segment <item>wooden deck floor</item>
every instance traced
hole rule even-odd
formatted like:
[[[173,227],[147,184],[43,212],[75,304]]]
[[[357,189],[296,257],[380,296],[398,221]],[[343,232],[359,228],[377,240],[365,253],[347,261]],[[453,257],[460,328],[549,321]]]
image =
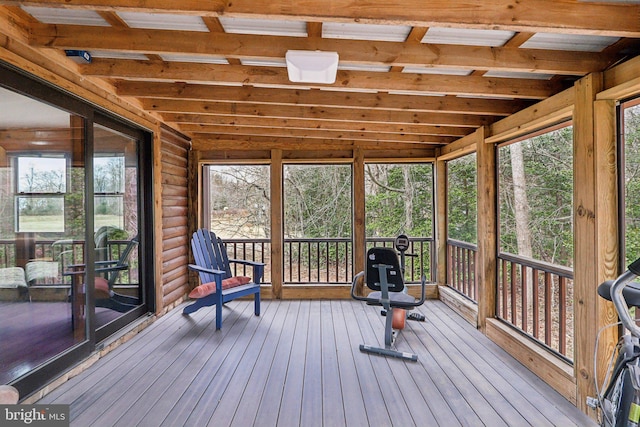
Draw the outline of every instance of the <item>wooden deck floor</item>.
[[[360,343],[377,344],[383,341],[383,319],[376,308],[352,301],[263,301],[261,317],[253,316],[251,301],[233,301],[226,306],[223,329],[215,332],[214,309],[203,309],[189,317],[181,316],[181,309],[176,309],[37,403],[71,404],[71,426],[306,426],[529,426],[587,426],[595,424],[577,409],[439,301],[429,301],[420,309],[427,317],[426,322],[409,322],[397,341],[398,348],[419,354],[418,363],[363,354],[357,348]]]

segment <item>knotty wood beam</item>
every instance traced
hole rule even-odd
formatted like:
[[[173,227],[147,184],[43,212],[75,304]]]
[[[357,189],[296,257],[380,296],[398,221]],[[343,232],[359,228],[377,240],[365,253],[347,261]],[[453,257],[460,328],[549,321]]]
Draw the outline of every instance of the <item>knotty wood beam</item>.
[[[287,50],[318,50],[339,52],[341,61],[352,63],[403,67],[410,66],[426,66],[481,70],[520,71],[549,74],[580,75],[604,69],[615,60],[615,55],[590,52],[559,51],[532,49],[521,49],[516,46],[498,47],[468,46],[419,43],[427,29],[420,28],[403,43],[392,42],[274,36],[239,34],[228,34],[220,31],[210,32],[158,30],[121,28],[101,28],[99,32],[92,26],[32,24],[30,28],[30,44],[35,47],[48,47],[64,49],[106,50],[157,54],[172,53],[215,56],[238,59],[283,59]],[[213,31],[219,28],[211,22],[217,18],[206,18]]]
[[[183,124],[179,127],[184,133],[205,134],[228,135],[264,136],[281,137],[296,137],[310,139],[360,140],[369,141],[416,143],[426,143],[436,145],[445,145],[455,140],[455,137],[428,135],[399,134],[376,132],[338,131],[310,129],[280,128],[264,127],[248,127],[217,125]]]
[[[262,150],[279,149],[298,152],[315,153],[319,156],[326,159],[344,159],[343,152],[360,148],[368,153],[379,152],[385,152],[394,153],[393,158],[434,159],[436,151],[432,146],[418,144],[392,143],[369,141],[327,140],[318,139],[311,142],[307,139],[294,137],[273,137],[222,135],[195,134],[192,143],[192,149],[205,151],[210,150]],[[353,157],[349,154],[348,158]]]
[[[139,81],[120,80],[115,83],[118,95],[142,98],[166,98],[254,104],[275,104],[305,106],[322,106],[351,109],[377,109],[389,111],[403,110],[485,115],[507,116],[530,106],[533,101],[493,99],[463,98],[451,96],[420,96],[379,93],[358,93],[357,96],[351,93],[332,91],[317,91],[293,89],[280,89],[249,87],[230,87],[214,85]]]
[[[275,67],[257,67],[173,62],[157,63],[148,61],[103,59],[98,58],[91,63],[79,67],[84,75],[97,77],[133,79],[151,81],[182,81],[190,83],[212,83],[234,85],[256,85],[272,87],[311,88],[330,87],[347,91],[353,90],[392,91],[409,91],[470,96],[489,96],[499,98],[511,98],[544,99],[559,91],[560,86],[547,81],[511,78],[490,78],[474,76],[429,75],[338,70],[335,84],[325,85],[297,85],[290,82],[285,68]]]
[[[163,117],[166,121],[181,124],[187,124],[237,126],[243,127],[300,129],[315,130],[350,131],[395,134],[454,136],[461,137],[473,132],[471,127],[436,126],[419,124],[402,124],[365,122],[353,123],[341,121],[322,121],[291,118],[287,119],[262,117],[215,116],[211,115],[168,113],[163,113]]]
[[[211,33],[213,33],[218,36],[225,33],[224,27],[218,18],[214,17],[204,16],[206,17],[202,17],[203,21]],[[232,65],[241,65],[239,58],[234,58],[226,57],[227,61]]]
[[[385,22],[401,25],[424,26],[452,26],[473,28],[574,33],[628,37],[640,37],[640,9],[639,5],[548,0],[496,0],[489,2],[482,0],[439,0],[430,2],[427,8],[422,0],[371,0],[364,9],[361,4],[348,0],[336,0],[329,2],[321,0],[311,0],[293,5],[287,0],[236,0],[232,2],[221,0],[212,0],[205,2],[198,0],[149,0],[142,2],[127,0],[15,0],[4,2],[10,4],[119,11],[117,10],[157,13],[170,13],[206,16],[219,16],[286,19],[310,21],[332,20],[346,22],[378,23]]]
[[[146,110],[158,112],[187,113],[214,115],[249,117],[294,118],[313,120],[324,120],[354,122],[359,123],[368,122],[404,124],[415,124],[468,127],[473,128],[492,123],[496,117],[489,116],[399,111],[361,110],[347,110],[340,108],[286,106],[261,104],[257,105],[160,99],[142,99],[142,105]]]
[[[427,33],[428,29],[427,27],[413,27],[410,32],[405,41],[405,43],[412,44],[420,44],[426,33]],[[393,65],[390,69],[391,72],[401,72],[405,68],[397,65]]]

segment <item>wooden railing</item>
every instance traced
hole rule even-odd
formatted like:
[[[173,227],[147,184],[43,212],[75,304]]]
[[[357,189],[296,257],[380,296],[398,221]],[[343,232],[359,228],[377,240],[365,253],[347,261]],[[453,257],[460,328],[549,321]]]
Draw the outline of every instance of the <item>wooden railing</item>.
[[[30,285],[57,285],[70,284],[70,277],[62,275],[65,265],[76,264],[83,264],[85,261],[85,241],[77,240],[38,240],[33,243],[34,246],[29,261],[41,261],[59,263],[58,273],[57,277],[38,278],[30,283]],[[17,261],[16,252],[16,241],[12,240],[0,240],[0,268],[16,266]],[[137,284],[137,275],[138,263],[137,258],[132,257],[127,270],[120,273],[117,283],[126,285]],[[110,259],[118,259],[122,251],[128,244],[128,240],[113,240],[109,242]]]
[[[350,238],[294,239],[286,238],[284,242],[284,281],[289,284],[350,284],[353,277],[353,255],[352,242]],[[428,281],[433,281],[434,268],[433,263],[434,240],[430,238],[412,238],[407,253],[417,255],[405,258],[405,283],[419,283],[422,275],[426,276]],[[225,239],[229,257],[262,262],[266,264],[263,283],[271,283],[271,248],[269,239]],[[35,247],[36,258],[55,260],[64,255],[66,264],[71,260],[75,263],[82,263],[84,259],[84,243],[80,241],[72,241],[58,242],[38,240]],[[0,262],[6,262],[0,267],[15,265],[15,241],[0,241],[0,257],[4,252],[11,255],[5,258],[0,258]],[[393,247],[394,238],[371,238],[366,241],[367,248],[374,246]],[[110,241],[112,258],[119,256],[119,251],[126,245],[126,241]],[[251,269],[240,264],[234,264],[232,273],[236,275],[252,275]],[[125,273],[121,275],[121,280],[124,284],[128,275]],[[131,262],[131,269],[137,268],[137,262]]]
[[[420,283],[422,275],[425,275],[428,282],[435,282],[435,265],[434,267],[435,259],[433,256],[435,243],[434,239],[429,237],[410,237],[410,246],[405,254],[411,254],[416,256],[407,256],[405,259],[405,283],[412,284]],[[395,238],[366,238],[367,249],[371,247],[389,247],[393,249]]]
[[[447,284],[461,294],[473,301],[477,303],[478,298],[478,294],[475,271],[477,246],[473,244],[452,239],[448,239],[447,244]]]
[[[501,252],[499,257],[496,310],[498,317],[518,329],[542,343],[550,349],[568,360],[573,360],[573,273],[572,269]]]
[[[266,263],[262,283],[271,283],[271,248],[270,239],[225,239],[224,241],[227,248],[229,258],[247,260]],[[231,266],[233,275],[252,276],[252,272],[251,268],[245,265],[232,263]]]
[[[284,243],[283,254],[284,266],[284,281],[288,284],[350,284],[353,277],[353,255],[352,242],[350,238],[325,238],[299,239],[285,238]],[[407,283],[419,283],[421,275],[425,274],[428,280],[434,280],[431,274],[434,270],[432,264],[433,238],[412,238],[410,247],[407,253],[413,253],[419,256],[406,258],[405,279]],[[229,256],[235,258],[252,260],[266,263],[264,283],[270,283],[271,279],[270,252],[270,239],[225,239]],[[394,238],[372,238],[367,240],[367,247],[378,246],[393,247]],[[233,274],[250,275],[250,270],[240,265],[236,265]]]
[[[16,249],[14,240],[0,240],[0,268],[12,267],[16,265]]]
[[[350,283],[352,278],[352,249],[351,238],[329,238],[297,239],[285,238],[284,243],[284,277],[285,283],[294,284],[317,284],[324,283],[337,284]]]

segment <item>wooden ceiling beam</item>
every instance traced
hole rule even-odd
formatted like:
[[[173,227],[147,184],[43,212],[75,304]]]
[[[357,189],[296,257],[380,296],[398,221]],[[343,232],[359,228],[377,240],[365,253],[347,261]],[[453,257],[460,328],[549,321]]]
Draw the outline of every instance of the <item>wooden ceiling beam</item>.
[[[142,98],[163,98],[240,103],[294,105],[311,107],[323,106],[341,108],[375,109],[397,111],[425,111],[464,114],[507,116],[531,105],[531,101],[467,98],[448,96],[422,96],[381,93],[358,93],[357,96],[351,93],[333,91],[259,88],[249,86],[241,87],[195,84],[120,80],[114,83],[118,95]]]
[[[287,50],[318,50],[339,52],[341,61],[347,63],[404,67],[411,66],[440,67],[469,70],[493,70],[568,75],[581,75],[604,69],[616,59],[615,55],[589,52],[555,51],[509,47],[497,47],[427,44],[414,41],[425,29],[417,29],[412,37],[403,43],[394,42],[294,37],[234,34],[219,32],[176,31],[121,28],[101,28],[98,32],[94,26],[33,24],[30,29],[30,45],[34,47],[46,47],[64,49],[100,50],[157,54],[173,53],[241,59],[283,59]],[[218,19],[207,19],[208,26],[216,28],[211,22]]]
[[[196,124],[253,127],[261,127],[295,129],[338,131],[348,131],[404,134],[449,136],[462,137],[472,132],[474,128],[466,127],[440,126],[417,124],[403,124],[364,122],[325,121],[292,118],[284,119],[280,118],[258,117],[228,116],[170,113],[163,113],[164,121],[180,124]]]
[[[293,84],[289,81],[286,68],[276,67],[259,67],[173,62],[158,63],[149,61],[104,59],[99,58],[88,64],[79,66],[83,75],[96,77],[130,79],[149,81],[177,81],[191,83],[211,83],[227,85],[248,85],[265,87],[316,88],[333,88],[346,91],[363,90],[390,92],[399,91],[425,92],[435,94],[449,94],[467,96],[486,96],[502,98],[544,99],[558,92],[561,88],[558,84],[541,80],[510,78],[489,78],[477,76],[428,75],[422,74],[390,73],[338,70],[335,84],[319,85]]]
[[[192,143],[192,149],[204,151],[211,150],[261,150],[280,149],[290,151],[299,151],[328,152],[331,157],[333,152],[340,152],[357,148],[374,151],[385,150],[406,154],[406,157],[418,158],[423,157],[435,157],[436,147],[426,144],[387,142],[320,139],[309,140],[297,137],[271,137],[235,135],[225,135],[195,134]],[[203,153],[204,158],[208,153]]]
[[[339,108],[328,108],[270,105],[257,105],[193,101],[158,99],[144,99],[140,101],[145,110],[163,113],[184,113],[246,117],[266,117],[286,119],[293,118],[316,120],[340,121],[360,123],[367,122],[405,124],[420,124],[438,126],[456,126],[473,128],[493,123],[497,118],[491,116],[395,111],[367,110],[350,110]]]
[[[237,0],[233,1],[219,0],[149,0],[143,1],[123,0],[9,0],[4,4],[118,11],[133,11],[153,13],[169,13],[205,16],[220,16],[318,21],[328,20],[342,22],[381,23],[427,27],[434,26],[461,27],[518,31],[576,33],[625,37],[640,37],[640,5],[618,3],[545,0],[491,0],[433,0],[425,7],[423,0],[369,0],[366,7],[350,0],[311,0],[292,4],[290,0]]]
[[[339,131],[306,129],[256,127],[247,127],[216,125],[183,124],[179,126],[181,131],[188,134],[198,134],[200,138],[202,134],[229,135],[261,136],[278,137],[295,137],[312,139],[352,140],[409,143],[414,143],[440,145],[445,145],[452,142],[458,138],[442,136],[402,134],[347,131]]]

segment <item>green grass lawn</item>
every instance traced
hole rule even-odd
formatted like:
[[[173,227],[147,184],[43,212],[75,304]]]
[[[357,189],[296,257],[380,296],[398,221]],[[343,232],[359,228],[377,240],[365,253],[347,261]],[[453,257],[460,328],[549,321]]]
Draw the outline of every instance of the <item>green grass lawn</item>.
[[[53,233],[64,233],[64,218],[59,215],[39,215],[37,216],[22,216],[20,223],[20,232],[26,232]],[[99,227],[109,225],[121,228],[123,227],[122,221],[122,217],[117,215],[96,215],[95,220],[95,229],[98,229]]]

